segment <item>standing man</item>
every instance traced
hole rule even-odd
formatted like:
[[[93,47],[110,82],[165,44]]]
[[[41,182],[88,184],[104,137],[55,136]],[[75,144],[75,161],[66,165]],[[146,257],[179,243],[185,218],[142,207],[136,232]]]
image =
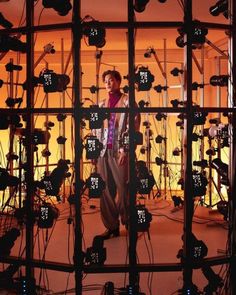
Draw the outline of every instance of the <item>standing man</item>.
[[[128,128],[128,113],[110,113],[110,120],[105,120],[101,129],[95,130],[95,134],[99,140],[104,145],[97,162],[97,171],[106,183],[106,187],[102,194],[100,201],[101,215],[102,220],[106,229],[104,233],[100,235],[103,239],[120,236],[120,232],[119,228],[120,222],[125,225],[128,221],[128,206],[129,202],[128,189],[128,160],[128,156],[122,145],[121,139],[123,134]],[[99,107],[111,108],[111,109],[128,107],[129,103],[128,96],[120,91],[121,77],[120,72],[113,70],[108,70],[103,73],[102,78],[109,96],[100,103]],[[138,114],[135,118],[135,128],[138,132],[140,123],[140,117]]]

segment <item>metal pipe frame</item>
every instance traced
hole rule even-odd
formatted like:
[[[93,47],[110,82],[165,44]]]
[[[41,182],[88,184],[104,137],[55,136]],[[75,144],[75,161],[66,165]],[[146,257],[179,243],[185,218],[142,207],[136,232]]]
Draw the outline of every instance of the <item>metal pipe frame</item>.
[[[137,263],[135,267],[138,272],[169,272],[182,271],[185,266],[181,263],[163,263],[141,264]],[[133,271],[133,267],[128,264],[111,264],[107,265],[101,265],[83,266],[82,271],[89,274],[103,273],[110,273],[129,272]],[[51,261],[46,260],[42,261],[37,259],[32,259],[31,263],[32,267],[45,269],[64,272],[69,272],[71,273],[75,271],[75,267],[74,264],[62,263]],[[201,263],[197,263],[193,264],[194,269],[198,269],[204,266],[213,266],[232,263],[230,262],[234,262],[231,256],[224,255],[222,256],[218,256],[202,259]],[[4,263],[14,264],[22,266],[26,265],[26,260],[19,257],[10,256],[8,257],[0,257],[0,261]]]
[[[229,168],[228,172],[230,185],[228,194],[229,202],[229,253],[232,258],[230,265],[230,291],[232,295],[236,293],[236,284],[235,280],[236,264],[236,209],[236,175],[235,171],[236,159],[236,112],[231,113],[231,126],[233,137],[230,146],[230,159]],[[236,71],[235,67],[236,63],[236,33],[234,28],[231,32],[229,47],[228,71],[230,77],[228,87],[228,106],[232,107],[234,111],[236,107],[235,89],[236,81]],[[229,9],[230,23],[233,29],[236,25],[236,4],[234,0],[229,0]]]
[[[26,270],[26,276],[28,280],[33,276],[34,268],[38,267],[58,271],[75,272],[75,286],[76,294],[82,294],[82,273],[112,273],[129,272],[129,284],[133,286],[138,284],[137,273],[143,272],[183,271],[184,286],[191,286],[193,269],[208,265],[230,264],[231,284],[231,294],[236,294],[235,280],[234,275],[236,271],[236,231],[235,227],[236,205],[235,197],[236,193],[236,180],[235,171],[230,170],[230,197],[231,213],[230,217],[231,227],[229,232],[230,240],[230,255],[207,258],[198,263],[193,263],[191,257],[191,243],[193,206],[192,197],[193,193],[192,174],[192,142],[191,138],[192,132],[192,115],[193,111],[192,102],[192,60],[193,56],[191,42],[192,10],[192,0],[185,0],[184,23],[190,28],[185,37],[187,45],[185,49],[185,63],[184,67],[185,75],[184,95],[186,104],[183,108],[153,107],[142,109],[135,109],[134,68],[135,61],[134,32],[136,28],[144,29],[157,28],[176,28],[181,26],[183,22],[135,22],[133,4],[133,0],[128,0],[128,22],[100,22],[104,27],[113,29],[120,28],[128,29],[129,75],[129,99],[130,107],[126,109],[122,108],[116,109],[117,113],[125,112],[129,114],[130,162],[129,170],[130,176],[130,183],[129,187],[130,195],[129,261],[129,265],[103,265],[88,267],[83,264],[81,215],[81,202],[80,193],[81,189],[80,174],[80,163],[79,152],[75,152],[75,189],[76,199],[74,259],[73,265],[69,264],[37,260],[33,259],[33,225],[30,218],[33,202],[32,184],[33,180],[33,148],[31,144],[33,131],[33,114],[47,114],[56,115],[63,109],[64,113],[74,116],[75,120],[75,150],[80,152],[80,120],[83,112],[91,112],[91,108],[81,108],[81,60],[80,56],[81,46],[82,27],[80,23],[81,1],[73,0],[73,18],[71,23],[35,26],[33,22],[34,12],[33,0],[26,2],[26,27],[16,28],[9,30],[0,30],[0,34],[21,32],[26,33],[27,45],[27,104],[25,109],[0,109],[3,114],[27,114],[27,127],[28,134],[26,146],[27,154],[27,173],[26,177],[27,187],[26,206],[27,210],[26,237],[26,255],[24,260],[18,257],[0,257],[0,261],[6,263],[13,263],[25,266]],[[184,195],[184,229],[183,242],[184,258],[182,263],[138,264],[136,260],[136,251],[137,233],[133,230],[136,226],[134,221],[136,200],[134,172],[135,164],[134,119],[137,113],[151,113],[149,112],[174,113],[184,113],[188,115],[185,124],[184,161],[184,173],[186,185]],[[66,30],[72,30],[73,80],[73,86],[74,104],[72,108],[34,109],[32,103],[34,90],[30,82],[34,72],[33,51],[33,33],[43,31]],[[202,110],[215,113],[228,111],[232,114],[233,138],[231,158],[232,159],[231,168],[236,166],[236,121],[235,94],[236,76],[235,63],[236,34],[233,29],[236,25],[236,3],[230,0],[230,5],[233,17],[230,25],[202,22],[202,24],[211,29],[231,30],[230,67],[231,71],[231,90],[230,94],[234,100],[233,106],[228,107],[198,108]],[[103,109],[102,112],[111,112],[111,109]]]

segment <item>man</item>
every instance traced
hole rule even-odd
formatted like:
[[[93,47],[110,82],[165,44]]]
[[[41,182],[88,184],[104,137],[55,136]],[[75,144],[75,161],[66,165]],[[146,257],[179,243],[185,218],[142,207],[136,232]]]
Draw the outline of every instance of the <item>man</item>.
[[[106,187],[100,199],[101,217],[104,224],[107,230],[100,236],[104,239],[108,239],[112,237],[116,237],[120,235],[119,224],[120,226],[119,216],[122,224],[127,224],[128,220],[128,163],[128,156],[123,147],[121,141],[122,136],[128,127],[128,113],[110,113],[110,120],[104,120],[102,129],[95,130],[95,134],[103,145],[103,148],[97,162],[97,171],[106,183]],[[99,106],[109,108],[119,108],[128,107],[129,101],[128,96],[120,92],[121,77],[120,72],[113,70],[108,70],[101,75],[108,94],[108,97],[101,102]],[[140,123],[140,116],[137,115],[135,119],[135,127],[138,131]]]

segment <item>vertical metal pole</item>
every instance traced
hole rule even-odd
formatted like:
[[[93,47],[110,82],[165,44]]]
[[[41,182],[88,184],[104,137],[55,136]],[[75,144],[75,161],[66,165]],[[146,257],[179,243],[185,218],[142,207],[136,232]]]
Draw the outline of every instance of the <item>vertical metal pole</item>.
[[[133,0],[128,0],[128,54],[129,76],[129,141],[130,145],[129,154],[130,158],[129,165],[129,190],[130,206],[129,210],[130,214],[130,219],[129,242],[129,262],[131,269],[129,273],[129,284],[134,287],[138,285],[138,274],[136,270],[136,263],[137,265],[136,256],[137,233],[135,229],[135,221],[136,213],[135,209],[136,201],[135,180],[135,176],[133,172],[135,171],[135,156],[134,133],[134,124],[135,112],[134,114],[135,106],[135,97],[134,80],[134,76],[135,72],[134,67],[135,62],[134,58],[135,54],[134,35],[134,15]]]
[[[26,144],[26,154],[27,158],[26,173],[26,182],[27,186],[26,205],[27,218],[26,225],[26,275],[27,281],[29,284],[34,271],[32,266],[33,252],[33,223],[31,218],[33,209],[33,200],[34,196],[33,183],[34,180],[33,175],[34,168],[33,153],[33,144],[32,146],[33,138],[33,114],[30,112],[33,107],[33,100],[34,90],[32,85],[31,80],[34,75],[34,44],[32,27],[34,26],[34,0],[30,0],[26,2],[26,25],[27,29],[26,34],[27,47],[26,62],[26,75],[27,73],[26,81],[27,85],[26,102],[26,127],[27,131]]]
[[[49,107],[49,97],[48,93],[45,93],[45,106],[47,110]],[[48,174],[49,170],[49,157],[46,157],[46,171]],[[46,113],[45,117],[45,121],[46,127],[49,121],[49,117],[48,113]],[[45,62],[45,68],[48,69],[48,62]],[[49,146],[49,145],[47,142],[46,147],[47,151]]]
[[[64,40],[62,37],[61,42],[61,74],[64,74],[65,69],[64,62],[64,57],[65,53],[64,48]],[[61,136],[65,137],[65,120],[61,121],[63,122],[59,122],[59,128],[62,128],[62,134],[59,135],[63,135]],[[62,159],[66,159],[66,146],[64,143],[61,148],[61,157]],[[66,97],[65,92],[64,90],[61,94],[61,104],[62,108],[65,108],[65,99]],[[66,190],[65,182],[63,182],[63,202],[65,202],[65,198]]]
[[[216,100],[217,98],[216,106],[220,108],[221,106],[221,87],[219,86],[217,86],[216,91]],[[220,75],[221,73],[221,57],[217,56],[216,59],[216,75]],[[218,138],[217,146],[218,150],[217,151],[217,157],[221,159],[221,152],[220,141]],[[220,177],[217,173],[217,186],[219,192],[221,189],[221,182]],[[219,111],[218,116],[219,122],[221,119],[221,111],[220,113]],[[211,167],[210,165],[210,169],[212,169]]]
[[[75,134],[75,193],[76,197],[75,204],[75,232],[74,255],[75,279],[75,293],[78,295],[82,294],[82,276],[83,264],[82,241],[82,234],[81,221],[82,217],[81,210],[81,197],[80,193],[82,189],[81,185],[80,176],[80,156],[81,152],[80,139],[80,131],[81,107],[80,100],[81,102],[81,45],[82,27],[80,22],[81,6],[81,0],[74,0],[73,3],[72,35],[73,41],[72,39],[73,70],[73,93],[74,109],[73,116],[74,114]]]
[[[201,78],[201,84],[204,85],[205,78],[204,75],[205,63],[204,65],[205,48],[206,47],[202,46],[201,51],[201,74],[200,72]],[[205,88],[203,87],[204,88],[200,88],[200,107],[204,107],[205,99]],[[201,160],[204,159],[204,139],[201,140],[200,149],[200,158]],[[201,134],[203,134],[204,128],[203,124],[201,127]]]
[[[168,174],[167,157],[167,139],[166,141],[167,135],[167,124],[168,116],[165,121],[164,119],[164,139],[165,137],[164,144],[164,197],[166,200],[167,196],[167,179],[169,172]],[[167,52],[166,43],[166,39],[164,39],[164,67],[163,65],[165,76],[165,84],[166,88],[168,86],[167,75],[166,76],[167,70]],[[164,92],[164,107],[167,107],[168,105],[168,95],[167,88]]]
[[[9,142],[9,156],[10,156],[8,161],[8,165],[10,165],[6,168],[8,168],[11,175],[13,174],[13,161],[11,157],[13,153],[13,147],[14,137],[14,133],[12,124],[10,124]],[[14,71],[10,71],[10,98],[14,98]],[[11,197],[12,196],[14,189],[11,187],[9,187],[9,192]],[[14,59],[10,58],[10,64],[14,65],[13,64],[13,60]],[[14,107],[15,106],[11,107],[14,108]]]
[[[96,103],[98,106],[99,100],[99,95],[100,91],[99,86],[99,76],[101,63],[102,51],[98,50],[98,48],[96,48],[95,59],[96,57]]]
[[[64,41],[65,40],[61,39],[61,73],[63,74],[65,70],[64,63],[64,57],[65,53],[64,48]],[[66,95],[64,90],[61,94],[61,104],[62,108],[65,108],[65,99]],[[66,144],[62,145],[61,156],[62,159],[65,159],[66,155],[66,147],[65,145]],[[65,137],[65,121],[64,119],[61,123],[62,127],[62,136]],[[65,191],[65,185],[64,187],[64,193]]]
[[[183,155],[184,151],[183,152],[184,146],[184,130],[182,129],[180,129],[181,137],[181,179],[184,180],[184,159]],[[184,101],[184,96],[185,94],[184,89],[185,77],[186,73],[182,72],[184,73],[180,76],[181,90],[181,100]],[[181,70],[184,70],[184,65],[185,64],[181,63]]]
[[[192,286],[192,268],[191,259],[192,255],[191,246],[192,222],[193,212],[193,191],[192,168],[192,116],[193,112],[192,103],[192,37],[191,37],[193,29],[192,20],[192,0],[184,0],[184,23],[186,31],[185,38],[185,43],[186,43],[184,51],[185,57],[185,78],[184,93],[186,104],[186,117],[184,129],[185,134],[184,143],[184,200],[184,232],[183,241],[184,261],[183,278],[184,288],[188,288]]]
[[[232,123],[231,127],[233,136],[232,137],[232,141],[230,145],[229,179],[230,183],[228,195],[229,201],[229,243],[230,247],[229,251],[231,256],[230,271],[230,295],[236,294],[236,284],[235,280],[236,264],[236,197],[236,174],[235,170],[236,164],[236,112],[231,113],[232,117]],[[234,0],[229,0],[229,12],[231,28],[231,32],[229,54],[229,72],[230,78],[228,94],[229,101],[227,105],[235,110],[236,104],[236,68],[235,70],[236,62],[236,34],[235,30],[236,22],[236,4]]]

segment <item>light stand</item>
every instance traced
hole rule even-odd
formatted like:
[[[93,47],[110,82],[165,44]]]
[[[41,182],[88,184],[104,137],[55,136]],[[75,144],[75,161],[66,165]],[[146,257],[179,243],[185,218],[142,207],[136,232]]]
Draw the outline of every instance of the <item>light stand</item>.
[[[151,140],[152,132],[151,128],[150,130],[150,125],[151,125],[147,114],[147,119],[144,123],[145,129],[145,140],[146,144],[145,148],[146,154],[146,166],[149,172],[152,174],[151,165],[151,148],[152,148],[150,140]],[[152,187],[152,193],[153,199],[160,196],[161,194],[158,186],[154,177],[156,187],[157,189],[157,193],[156,191],[155,195]],[[148,199],[150,199],[150,192],[148,195]]]
[[[215,182],[213,178],[212,171],[212,155],[210,152],[209,157],[209,162],[208,160],[209,166],[209,172],[208,185],[209,203],[209,207],[213,207],[218,203],[217,201],[214,205],[212,202],[212,184],[213,184],[219,196],[221,201],[225,201],[225,200],[218,186]],[[210,136],[209,135],[208,139],[210,150],[212,146],[212,140]]]
[[[153,54],[154,57],[158,67],[164,80],[164,87],[165,91],[164,98],[165,99],[164,103],[164,107],[167,107],[167,100],[168,96],[167,89],[168,89],[167,84],[166,65],[166,39],[164,39],[164,68],[161,63],[161,62],[158,57],[154,48],[153,47],[149,47],[144,55],[144,57],[149,58]],[[168,176],[167,157],[167,142],[165,139],[164,144],[164,166],[163,170],[164,178],[164,192],[165,200],[167,197],[167,179],[166,179]],[[166,138],[167,133],[166,126],[164,128],[164,137]],[[160,178],[161,180],[161,175],[162,169],[160,169]],[[150,97],[149,99],[149,104],[150,102]]]

